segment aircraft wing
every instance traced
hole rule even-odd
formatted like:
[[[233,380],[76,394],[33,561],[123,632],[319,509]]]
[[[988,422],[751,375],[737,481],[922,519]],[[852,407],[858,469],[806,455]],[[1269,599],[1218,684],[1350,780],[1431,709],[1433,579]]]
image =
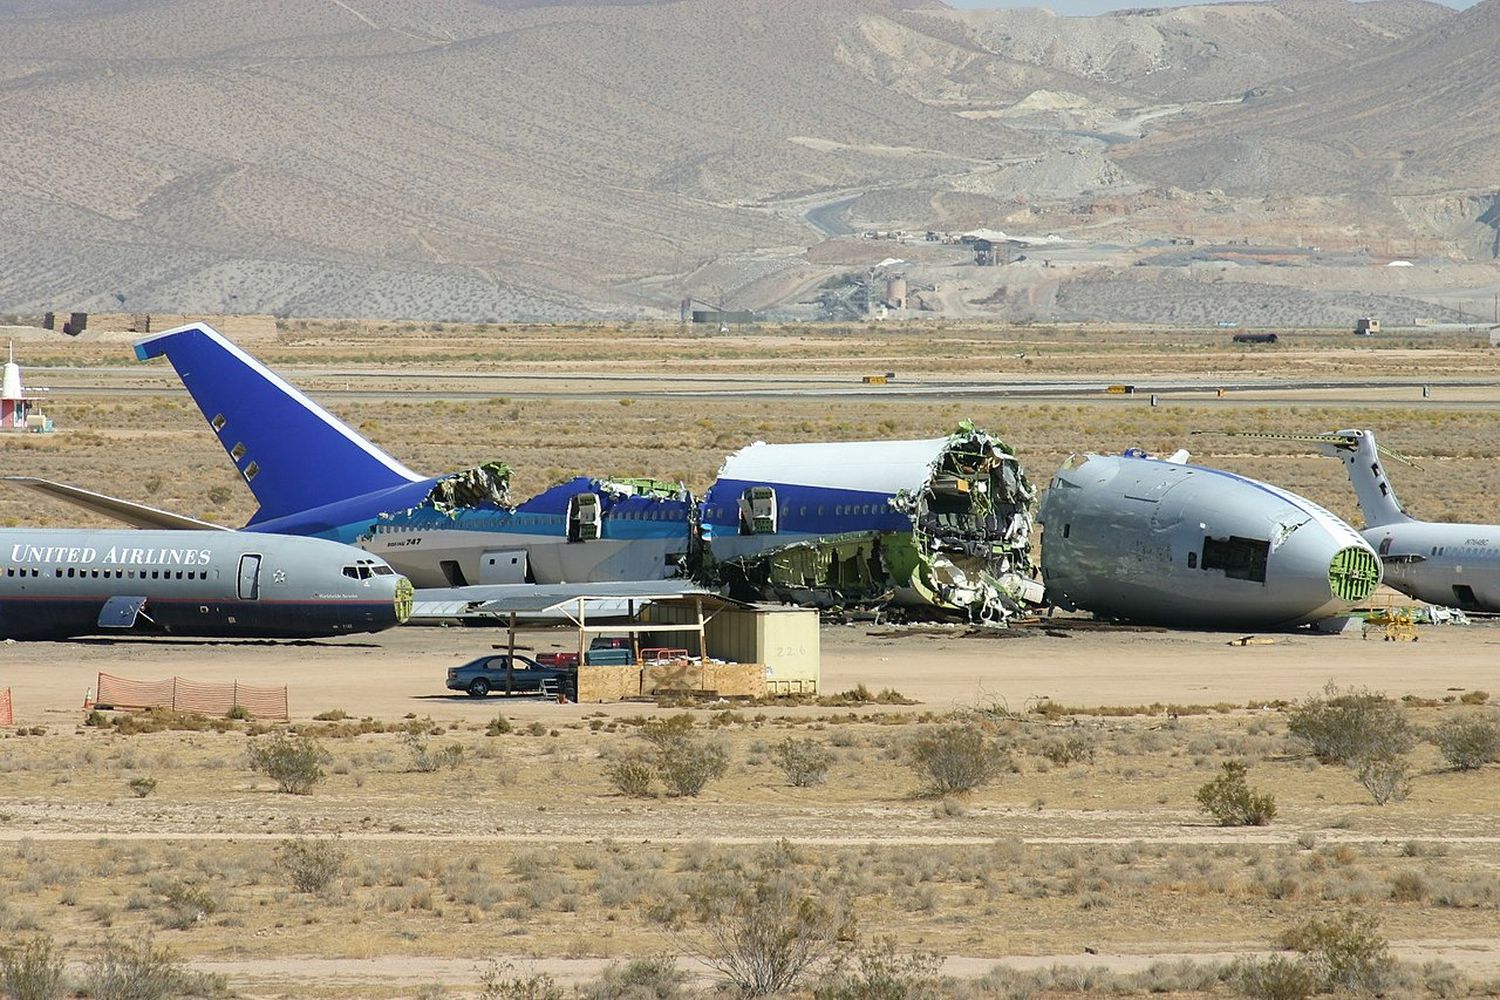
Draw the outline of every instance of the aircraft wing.
[[[654,599],[700,595],[719,597],[718,592],[682,577],[667,580],[602,582],[567,584],[510,584],[418,589],[415,593],[413,619],[478,618],[501,620],[514,613],[519,620],[564,622],[573,621],[579,597],[588,599],[586,614],[589,620],[625,618]]]
[[[3,476],[0,480],[57,499],[63,500],[90,512],[108,517],[134,527],[179,530],[233,530],[224,526],[53,481],[33,477]]]

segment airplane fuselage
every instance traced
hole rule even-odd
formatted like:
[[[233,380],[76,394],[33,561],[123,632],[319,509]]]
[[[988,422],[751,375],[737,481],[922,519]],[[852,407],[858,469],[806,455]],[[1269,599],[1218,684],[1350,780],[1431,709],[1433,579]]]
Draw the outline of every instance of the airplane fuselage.
[[[1365,529],[1362,533],[1384,562],[1385,582],[1395,589],[1427,603],[1476,611],[1500,611],[1500,525],[1448,523],[1409,521]]]
[[[243,532],[122,530],[0,529],[0,637],[22,639],[129,633],[216,637],[304,638],[379,631],[402,622],[410,611],[411,585],[381,560],[327,540]]]
[[[1344,612],[1369,596],[1380,581],[1380,565],[1371,546],[1348,525],[1311,501],[1268,484],[1219,470],[1134,457],[1090,456],[1057,472],[1038,512],[1044,527],[1042,570],[1049,601],[1111,618],[1212,628],[1260,628],[1293,626]]]
[[[583,477],[553,487],[511,509],[488,503],[445,513],[423,503],[438,479],[434,478],[249,525],[246,531],[315,536],[358,546],[382,558],[420,588],[533,582],[546,584],[656,580],[678,575],[689,548],[691,504],[687,500],[612,494]],[[598,513],[596,533],[581,530],[577,500],[591,497]]]

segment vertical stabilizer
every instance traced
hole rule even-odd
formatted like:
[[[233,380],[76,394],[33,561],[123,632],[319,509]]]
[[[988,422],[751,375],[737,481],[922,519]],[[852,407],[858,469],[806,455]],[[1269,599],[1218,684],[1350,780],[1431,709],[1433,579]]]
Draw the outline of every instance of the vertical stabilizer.
[[[1367,528],[1413,520],[1403,510],[1388,479],[1373,432],[1369,430],[1345,430],[1338,432],[1338,436],[1349,438],[1349,446],[1323,445],[1322,450],[1339,458],[1345,465]]]
[[[206,324],[191,324],[136,342],[135,349],[138,360],[167,357],[261,506],[252,524],[423,479],[361,436]]]

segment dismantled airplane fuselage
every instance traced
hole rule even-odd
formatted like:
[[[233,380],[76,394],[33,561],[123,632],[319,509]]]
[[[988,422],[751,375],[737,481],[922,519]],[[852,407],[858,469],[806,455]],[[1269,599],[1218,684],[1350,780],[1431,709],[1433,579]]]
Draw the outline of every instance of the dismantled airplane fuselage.
[[[138,341],[138,359],[168,358],[260,506],[246,530],[326,537],[358,544],[382,556],[420,588],[516,583],[572,584],[658,580],[687,572],[745,594],[826,606],[902,604],[960,612],[980,621],[1001,620],[1041,594],[1029,556],[1034,494],[1006,445],[966,423],[947,437],[925,440],[749,446],[729,458],[707,496],[697,502],[680,483],[579,477],[512,505],[508,467],[496,461],[444,476],[423,477],[383,451],[207,325],[192,324]],[[143,523],[172,515],[128,502],[98,498]]]
[[[965,423],[945,439],[776,445],[757,442],[731,456],[699,506],[701,544],[695,551],[694,572],[703,582],[727,586],[734,596],[787,601],[824,607],[896,604],[963,612],[976,621],[1002,621],[1043,595],[1033,576],[1030,549],[1035,494],[1013,453],[998,439]]]
[[[579,477],[560,483],[516,505],[509,502],[509,468],[498,461],[439,478],[419,503],[409,509],[384,512],[354,542],[400,566],[421,587],[540,583],[550,584],[655,580],[678,575],[686,564],[693,513],[692,497],[682,484],[642,479],[606,479]]]

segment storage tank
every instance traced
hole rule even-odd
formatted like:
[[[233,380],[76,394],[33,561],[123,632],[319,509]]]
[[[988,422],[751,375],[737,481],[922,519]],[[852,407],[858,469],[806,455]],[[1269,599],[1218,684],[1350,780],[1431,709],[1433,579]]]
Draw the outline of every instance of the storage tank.
[[[905,309],[908,295],[906,278],[902,275],[892,275],[887,277],[885,299],[888,306],[895,309]]]

